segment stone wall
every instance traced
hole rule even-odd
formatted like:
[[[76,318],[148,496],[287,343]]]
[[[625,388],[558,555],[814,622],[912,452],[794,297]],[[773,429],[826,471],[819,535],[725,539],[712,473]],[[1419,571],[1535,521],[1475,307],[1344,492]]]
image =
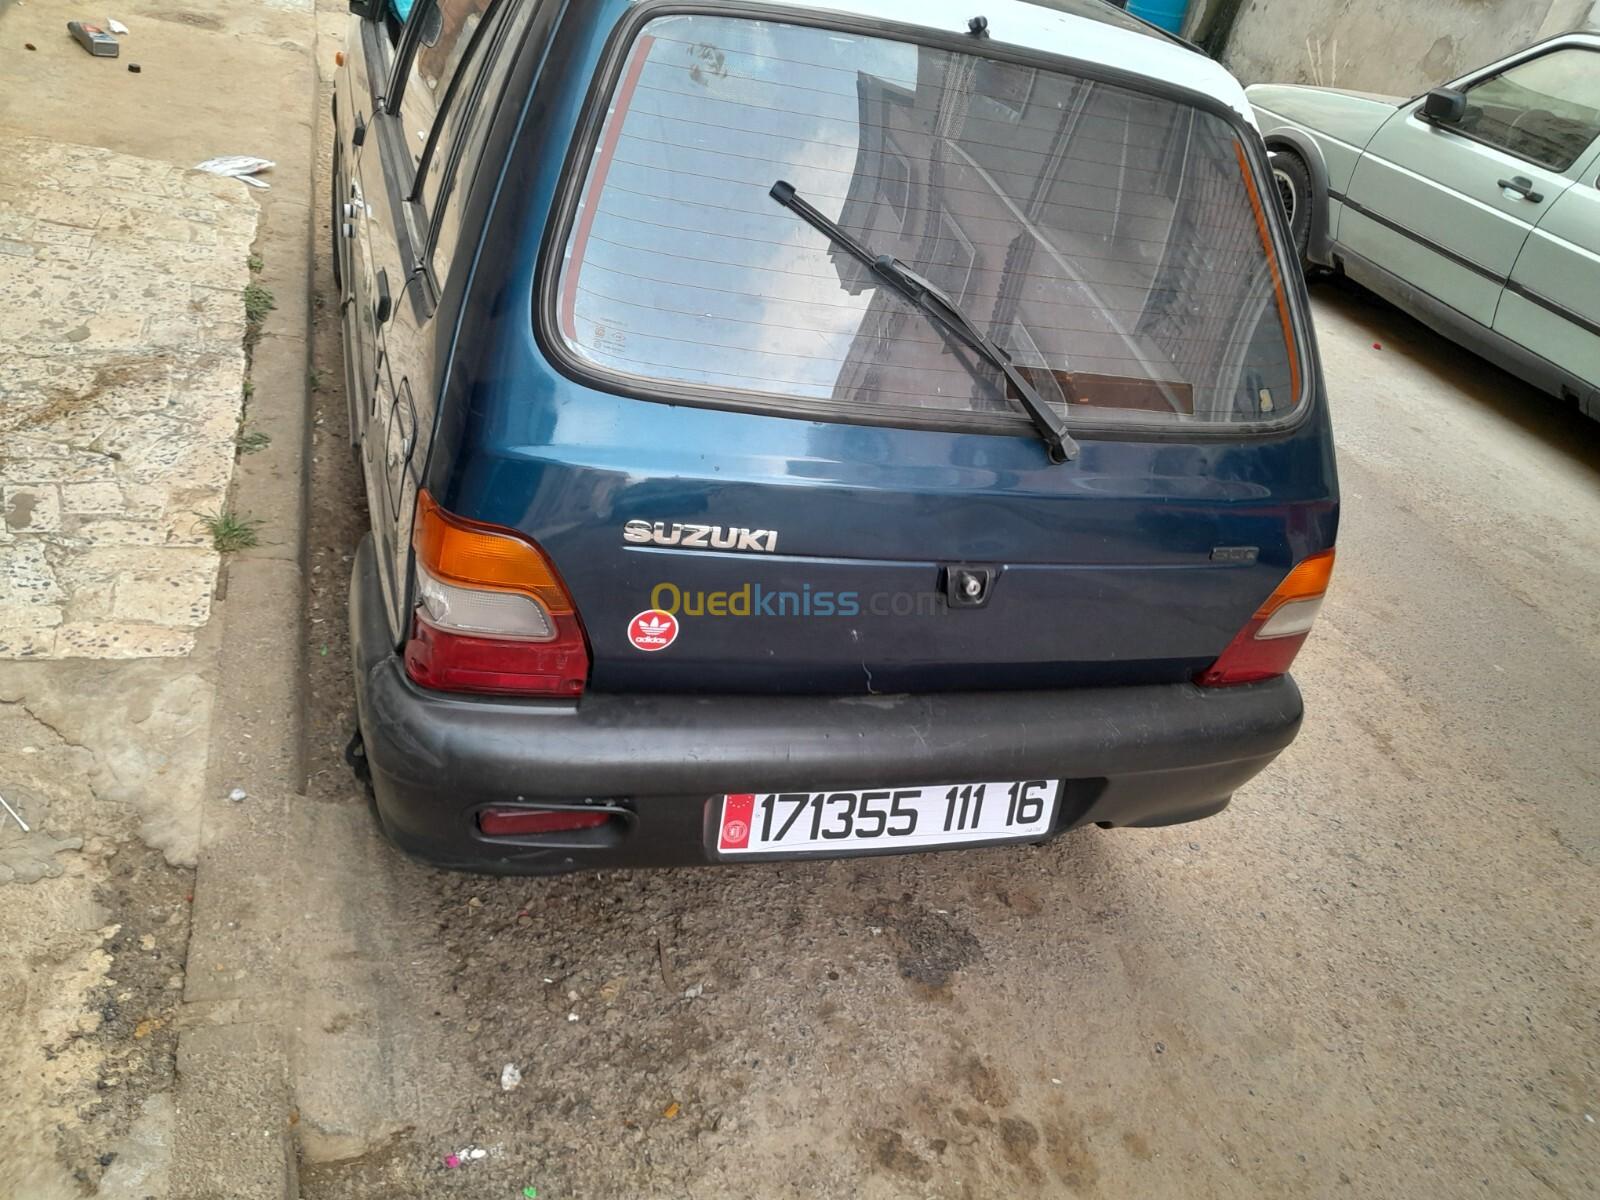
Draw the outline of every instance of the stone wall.
[[[1413,95],[1538,39],[1564,30],[1594,25],[1600,8],[1593,0],[1299,0],[1244,0],[1225,49],[1224,62],[1244,82],[1310,83],[1391,94]],[[1188,28],[1199,29],[1207,6],[1197,0]]]

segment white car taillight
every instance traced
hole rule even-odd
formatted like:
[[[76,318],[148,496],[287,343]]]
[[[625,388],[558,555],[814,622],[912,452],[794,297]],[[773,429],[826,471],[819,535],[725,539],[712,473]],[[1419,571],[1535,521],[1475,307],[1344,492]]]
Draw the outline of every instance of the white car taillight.
[[[438,579],[418,565],[418,596],[423,615],[437,628],[479,636],[548,641],[556,636],[555,624],[539,600],[518,593],[483,590],[453,585]]]

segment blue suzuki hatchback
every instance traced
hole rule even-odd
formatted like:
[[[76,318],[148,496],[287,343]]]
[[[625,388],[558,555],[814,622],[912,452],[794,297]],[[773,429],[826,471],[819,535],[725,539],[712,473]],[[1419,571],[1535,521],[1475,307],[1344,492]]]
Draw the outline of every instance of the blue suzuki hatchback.
[[[358,16],[338,84],[333,209],[352,418],[373,526],[355,561],[351,608],[362,753],[385,832],[406,851],[443,866],[513,872],[851,855],[1042,840],[1083,824],[1153,826],[1212,815],[1293,739],[1303,710],[1289,670],[1328,585],[1339,509],[1329,419],[1300,275],[1243,90],[1210,60],[1097,0],[831,0],[826,10],[794,0],[393,0]]]

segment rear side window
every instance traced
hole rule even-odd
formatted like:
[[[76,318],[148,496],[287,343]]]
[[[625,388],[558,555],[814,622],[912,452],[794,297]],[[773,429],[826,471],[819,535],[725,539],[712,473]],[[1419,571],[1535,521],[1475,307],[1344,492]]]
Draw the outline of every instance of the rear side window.
[[[460,104],[455,105],[455,113],[444,112],[446,98],[456,99],[451,93],[451,82],[469,61],[469,55],[478,45],[476,34],[493,0],[439,0],[426,3],[414,19],[421,22],[417,43],[400,95],[400,118],[405,129],[413,167],[418,167],[430,134],[448,136],[451,130],[443,126],[435,132],[436,121],[460,121]],[[408,191],[413,181],[409,176],[405,181]],[[414,0],[421,6],[425,0]]]
[[[649,21],[621,63],[564,242],[564,255],[547,309],[568,356],[595,374],[696,401],[963,427],[1019,412],[1002,375],[945,335],[892,287],[768,194],[780,179],[874,252],[898,258],[951,296],[1076,426],[1256,425],[1285,418],[1301,403],[1303,371],[1264,198],[1234,127],[1224,118],[1166,97],[974,54],[779,22],[684,14]]]

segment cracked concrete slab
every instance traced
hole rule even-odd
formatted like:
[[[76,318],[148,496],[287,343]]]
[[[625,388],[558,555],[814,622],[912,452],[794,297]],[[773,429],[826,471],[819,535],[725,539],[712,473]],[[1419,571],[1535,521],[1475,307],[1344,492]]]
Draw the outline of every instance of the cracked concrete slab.
[[[240,293],[251,279],[247,256],[257,228],[257,202],[236,183],[158,161],[44,138],[0,137],[0,350],[0,658],[135,658],[187,655],[208,615],[219,562],[202,520],[225,506],[243,400],[245,315]]]
[[[29,828],[0,819],[0,902],[8,935],[0,941],[0,1156],[7,1169],[0,1194],[44,1200],[82,1196],[85,1180],[64,1165],[75,1161],[106,1168],[102,1197],[155,1196],[170,1156],[171,1101],[145,1092],[170,1072],[188,926],[189,873],[140,841],[138,829],[192,859],[198,837],[197,780],[204,777],[206,745],[194,736],[195,711],[175,702],[194,683],[184,664],[165,663],[12,663],[0,681],[0,792]]]

